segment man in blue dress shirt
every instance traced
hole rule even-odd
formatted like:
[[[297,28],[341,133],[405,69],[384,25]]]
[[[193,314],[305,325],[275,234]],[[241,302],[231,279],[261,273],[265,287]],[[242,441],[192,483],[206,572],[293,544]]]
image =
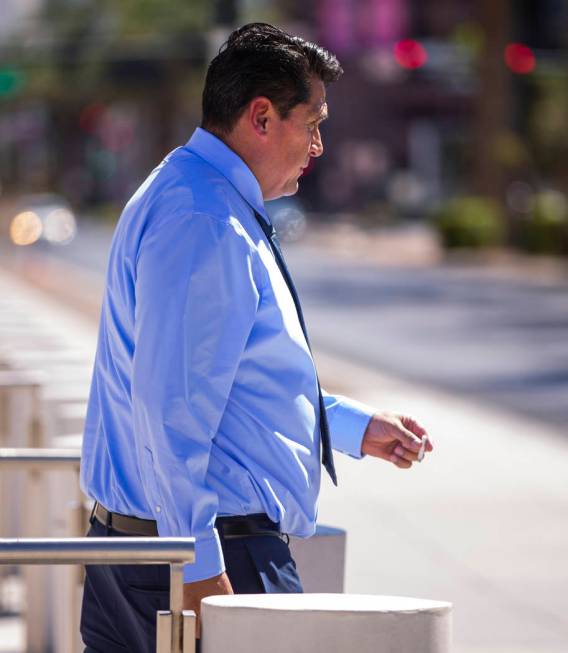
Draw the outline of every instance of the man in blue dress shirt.
[[[425,431],[413,419],[378,412],[355,401],[321,392],[297,295],[271,228],[263,202],[296,192],[303,169],[324,152],[319,127],[327,115],[325,88],[343,73],[336,58],[320,47],[265,24],[252,24],[235,31],[209,66],[203,96],[203,122],[186,145],[171,152],[130,199],[117,226],[111,249],[82,453],[82,487],[96,502],[91,521],[91,536],[159,535],[196,537],[196,561],[185,569],[184,603],[198,613],[203,596],[235,592],[299,592],[303,590],[287,545],[288,534],[307,538],[314,533],[322,465],[334,476],[331,448],[357,458],[368,453],[406,469],[416,460]],[[168,608],[168,571],[166,567],[96,566],[87,569],[81,628],[87,652],[152,651],[155,644],[155,610]]]

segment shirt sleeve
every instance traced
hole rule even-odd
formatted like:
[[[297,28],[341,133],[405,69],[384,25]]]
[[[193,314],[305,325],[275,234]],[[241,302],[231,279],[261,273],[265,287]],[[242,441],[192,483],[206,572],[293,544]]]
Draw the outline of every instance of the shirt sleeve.
[[[363,437],[370,420],[376,410],[370,406],[355,400],[339,395],[330,395],[322,389],[327,418],[329,423],[331,442],[334,449],[356,458],[365,457],[361,450]]]
[[[214,526],[219,498],[206,482],[211,446],[225,408],[241,355],[255,319],[259,298],[254,269],[254,249],[240,225],[202,214],[175,216],[147,231],[140,246],[136,269],[135,345],[131,391],[136,437],[134,447],[140,463],[141,479],[147,499],[156,520],[160,536],[196,537],[196,562],[185,567],[185,582],[191,582],[219,575],[225,568],[218,535]]]

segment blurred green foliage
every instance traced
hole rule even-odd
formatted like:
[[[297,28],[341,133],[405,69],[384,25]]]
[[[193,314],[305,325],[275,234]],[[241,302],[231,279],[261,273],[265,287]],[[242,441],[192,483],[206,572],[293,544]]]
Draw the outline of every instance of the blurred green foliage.
[[[122,35],[145,34],[156,32],[172,35],[177,34],[183,35],[189,31],[203,30],[207,28],[211,19],[211,12],[214,2],[201,0],[170,0],[166,3],[162,0],[119,0],[103,0],[101,9],[108,12],[116,21],[118,33]]]
[[[532,144],[535,162],[540,173],[554,177],[562,170],[566,170],[568,158],[568,78],[565,70],[560,73],[535,75],[533,82],[536,95],[536,99],[529,116],[529,125],[528,136]]]
[[[124,37],[131,38],[142,38],[158,34],[171,35],[206,29],[211,20],[211,14],[214,3],[207,0],[167,0],[119,0],[84,0],[80,2],[70,2],[66,0],[50,0],[46,3],[44,17],[58,32],[57,36],[74,36],[78,33],[100,33],[102,29],[106,34],[116,39]]]
[[[174,67],[176,61],[197,60],[203,49],[203,34],[210,25],[213,4],[207,0],[167,0],[119,0],[83,0],[79,2],[64,0],[48,0],[42,10],[40,20],[42,27],[41,33],[33,41],[28,37],[20,48],[18,41],[13,45],[14,58],[28,72],[30,94],[44,98],[61,99],[75,99],[95,88],[99,91],[109,83],[108,66],[117,61],[141,62],[146,61],[159,62],[165,69]]]
[[[446,248],[471,248],[476,249],[500,245],[503,241],[504,235],[504,218],[502,209],[499,203],[492,199],[479,196],[463,196],[453,198],[440,207],[434,215],[434,223]]]
[[[568,213],[565,196],[556,191],[544,191],[535,195],[533,199],[532,208],[522,222],[520,232],[520,245],[528,252],[538,254],[563,254],[568,253]]]

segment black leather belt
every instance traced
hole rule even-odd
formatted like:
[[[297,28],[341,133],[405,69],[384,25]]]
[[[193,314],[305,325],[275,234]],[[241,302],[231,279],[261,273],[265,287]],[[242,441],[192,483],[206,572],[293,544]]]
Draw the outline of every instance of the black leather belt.
[[[228,539],[240,537],[267,535],[279,536],[283,535],[278,524],[270,520],[266,514],[260,513],[243,516],[218,517],[215,522],[215,526],[224,539]]]
[[[132,517],[109,511],[96,501],[91,517],[91,522],[95,519],[102,524],[127,535],[136,536],[157,537],[158,533],[156,521]]]
[[[278,524],[270,520],[265,513],[241,516],[217,517],[215,525],[221,536],[226,539],[264,535],[281,536],[283,535]],[[136,536],[157,537],[158,533],[156,521],[127,516],[109,511],[96,501],[91,517],[91,522],[95,519],[102,524],[127,535]]]

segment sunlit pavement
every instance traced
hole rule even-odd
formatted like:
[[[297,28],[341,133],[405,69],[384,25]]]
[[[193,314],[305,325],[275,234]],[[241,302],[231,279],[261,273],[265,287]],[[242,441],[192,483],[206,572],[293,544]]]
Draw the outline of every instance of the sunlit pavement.
[[[318,361],[327,387],[354,396],[377,407],[414,415],[428,428],[436,450],[412,470],[399,470],[379,460],[354,461],[338,455],[339,489],[324,481],[319,520],[348,529],[347,591],[451,600],[454,604],[455,653],[565,653],[568,649],[568,621],[566,617],[566,589],[568,585],[568,525],[564,518],[568,509],[568,440],[540,422],[497,412],[419,385],[404,383],[342,360],[320,355]]]
[[[368,342],[355,332],[337,330],[359,320],[358,302],[351,301],[341,324],[328,321],[338,317],[336,311],[326,313],[313,297],[314,268],[319,267],[320,279],[330,272],[313,253],[309,261],[304,260],[309,245],[289,249],[293,268],[303,271],[299,279],[315,341],[320,344],[316,355],[326,389],[343,392],[380,408],[408,412],[427,425],[436,449],[423,463],[408,471],[398,470],[381,461],[366,460],[359,462],[337,455],[339,489],[324,480],[319,521],[348,530],[347,591],[405,595],[454,601],[455,653],[565,653],[568,648],[568,622],[565,611],[568,582],[568,525],[564,517],[568,508],[568,440],[555,423],[489,407],[479,395],[472,401],[433,388],[433,384],[400,381],[376,371],[382,367],[373,356],[353,364],[347,350],[338,351],[320,338],[326,326],[348,341]],[[82,310],[96,298],[102,283],[94,265],[79,278],[79,268],[65,274],[62,262],[50,264],[57,302],[73,297],[72,303]],[[36,280],[50,286],[37,259]],[[386,318],[373,325],[377,337],[388,322]],[[558,323],[564,325],[564,313],[555,308]],[[8,647],[7,632],[0,631],[0,642]],[[408,315],[420,327],[421,317]],[[401,282],[390,293],[405,289]],[[402,351],[397,343],[391,355]],[[96,309],[91,309],[94,328]]]

